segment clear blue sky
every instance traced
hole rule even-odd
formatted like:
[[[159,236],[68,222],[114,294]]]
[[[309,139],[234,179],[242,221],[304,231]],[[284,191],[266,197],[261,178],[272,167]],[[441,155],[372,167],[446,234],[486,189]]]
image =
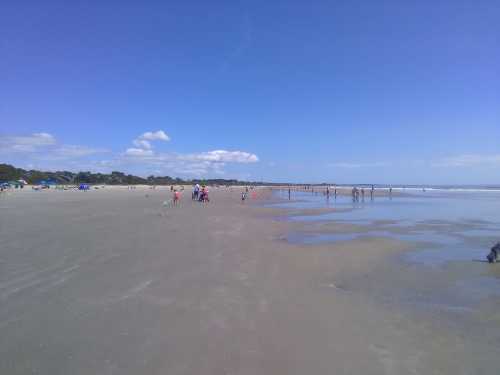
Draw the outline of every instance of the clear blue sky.
[[[282,181],[406,183],[500,183],[500,1],[494,1],[281,1],[49,1],[3,2],[0,12],[0,162],[45,169],[121,170],[143,175],[154,174],[214,176]]]

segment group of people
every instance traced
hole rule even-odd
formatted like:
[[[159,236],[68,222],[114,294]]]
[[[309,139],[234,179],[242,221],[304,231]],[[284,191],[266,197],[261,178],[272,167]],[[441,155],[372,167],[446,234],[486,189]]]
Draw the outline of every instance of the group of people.
[[[242,190],[241,196],[241,200],[243,204],[248,197],[249,191],[248,185],[243,192]],[[258,196],[257,195],[253,190],[251,198],[254,199]],[[253,188],[254,187],[250,188],[253,189]]]
[[[357,187],[353,187],[351,193],[353,201],[354,202],[359,202],[361,196],[362,201],[366,200],[365,199],[365,188],[363,187],[359,189]],[[370,191],[370,198],[373,202],[375,190],[374,185],[372,185]],[[389,198],[392,199],[392,197],[393,189],[391,185],[389,188]]]
[[[360,195],[363,202],[365,199],[365,188],[363,187],[362,186],[359,190],[357,187],[353,187],[351,193],[353,202],[359,202],[360,200]],[[370,191],[370,199],[373,200],[374,198],[374,194],[375,190],[374,185],[372,185]],[[390,194],[392,194],[392,187],[390,190]]]
[[[327,193],[325,193],[327,197],[328,200],[330,197],[331,191],[330,193],[330,189],[327,185],[326,192]],[[337,189],[335,186],[334,189],[333,193],[335,200],[337,197]]]
[[[355,186],[351,189],[351,194],[353,202],[359,202],[361,197],[362,202],[363,201],[365,200],[365,193],[366,191],[364,187],[359,188]],[[329,186],[326,188],[326,192],[324,193],[326,196],[328,200],[329,198],[332,193],[335,199],[337,198],[337,188],[335,185],[333,188],[333,194]],[[372,185],[370,191],[370,199],[373,200],[374,198],[374,194],[375,190],[374,185]],[[390,190],[390,194],[392,194],[392,187]]]
[[[200,187],[200,185],[196,184],[193,188],[192,196],[192,200],[201,202],[205,202],[205,203],[210,201],[208,193],[209,193],[208,189],[209,188],[204,185]]]
[[[209,202],[208,188],[204,185],[200,187],[201,185],[197,184],[193,186],[192,196],[192,200],[194,201],[205,202],[203,203]],[[170,189],[172,193],[172,197],[171,201],[165,201],[163,205],[168,205],[170,204],[175,207],[179,205],[182,195],[183,190],[184,192],[184,188],[182,185],[179,190],[172,185]]]
[[[351,195],[352,193],[352,198],[353,202],[359,202],[360,198],[360,193],[362,197],[362,201],[366,200],[365,199],[365,190],[364,188],[358,189],[357,187],[353,187],[352,190]]]

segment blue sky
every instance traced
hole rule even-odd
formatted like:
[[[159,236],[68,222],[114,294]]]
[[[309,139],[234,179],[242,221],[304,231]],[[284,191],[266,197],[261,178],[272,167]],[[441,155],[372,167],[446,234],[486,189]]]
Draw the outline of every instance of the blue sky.
[[[425,183],[445,184],[500,183],[500,1],[491,1],[193,1],[94,1],[58,2],[44,1],[3,3],[0,15],[0,161],[28,168],[106,171],[119,170],[144,175],[205,176],[277,181],[357,183]]]

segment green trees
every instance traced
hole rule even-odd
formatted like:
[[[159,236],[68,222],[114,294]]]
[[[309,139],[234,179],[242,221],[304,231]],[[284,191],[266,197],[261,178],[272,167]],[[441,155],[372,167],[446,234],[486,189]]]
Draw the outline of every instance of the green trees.
[[[0,181],[5,181],[16,180],[20,179],[25,171],[7,164],[0,164]]]
[[[0,164],[0,182],[23,179],[32,184],[36,184],[43,180],[51,180],[58,184],[80,184],[78,183],[93,184],[126,185],[146,184],[149,185],[170,185],[193,184],[198,183],[202,185],[253,185],[254,183],[229,179],[199,179],[187,180],[166,176],[149,176],[145,178],[117,171],[112,171],[111,174],[95,173],[88,171],[84,171],[76,173],[68,171],[59,171],[53,172],[33,170],[26,170],[7,164]]]

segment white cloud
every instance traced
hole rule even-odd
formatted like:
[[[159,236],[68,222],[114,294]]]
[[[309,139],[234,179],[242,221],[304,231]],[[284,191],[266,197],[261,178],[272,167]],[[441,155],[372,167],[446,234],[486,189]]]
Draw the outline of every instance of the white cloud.
[[[152,150],[147,150],[140,148],[129,148],[123,155],[114,160],[115,165],[134,165],[141,168],[151,170],[151,168],[164,171],[164,173],[185,176],[205,176],[208,174],[215,174],[222,175],[225,173],[224,168],[228,163],[239,164],[253,163],[259,161],[258,157],[254,154],[242,151],[235,151],[219,150],[190,154],[162,153],[156,153]]]
[[[217,163],[223,162],[234,163],[254,163],[259,161],[257,155],[246,152],[239,151],[215,150],[213,151],[204,152],[196,154],[189,154],[180,156],[181,159],[186,160],[192,160],[205,161]]]
[[[170,138],[163,130],[159,130],[155,132],[146,132],[142,134],[142,135],[138,137],[138,140],[142,140],[155,141],[155,140],[168,141],[170,140]]]
[[[39,160],[59,160],[77,158],[102,153],[108,152],[107,150],[78,145],[67,145],[58,143],[55,137],[50,134],[41,132],[43,133],[36,133],[26,136],[0,136],[0,152],[9,153],[22,153],[28,158],[35,158]]]
[[[334,163],[328,164],[328,166],[338,168],[354,169],[357,168],[366,168],[383,167],[390,166],[390,163],[384,162],[361,163],[353,162],[336,162]]]
[[[129,148],[125,151],[125,155],[127,156],[138,157],[153,156],[153,151],[151,150],[147,150],[140,148]]]
[[[148,161],[161,162],[171,161],[169,162],[204,163],[207,165],[217,164],[222,167],[226,163],[253,163],[259,160],[256,154],[240,151],[234,151],[218,150],[198,153],[190,154],[180,154],[154,153],[153,150],[147,150],[140,148],[128,148],[124,154],[128,156],[149,156]]]
[[[195,176],[199,177],[225,174],[226,167],[230,164],[247,164],[259,162],[259,158],[255,154],[243,151],[215,150],[203,152],[183,154],[177,153],[164,153],[155,151],[153,141],[166,141],[170,139],[165,132],[160,130],[153,132],[147,132],[141,135],[133,141],[131,146],[121,153],[113,153],[109,150],[81,145],[69,145],[58,142],[55,137],[47,133],[35,133],[25,136],[0,136],[0,152],[7,155],[7,159],[11,159],[13,164],[18,164],[22,158],[22,163],[34,163],[40,169],[64,169],[73,170],[91,168],[99,170],[106,170],[110,168],[120,168],[148,173],[152,171],[181,176]],[[109,153],[106,160],[97,161],[94,155]]]
[[[471,154],[465,154],[456,156],[444,158],[430,164],[434,167],[463,167],[486,166],[500,166],[500,154],[487,155]]]
[[[7,152],[35,152],[41,148],[57,144],[56,143],[56,139],[50,134],[41,132],[43,133],[34,133],[30,135],[26,136],[0,136],[0,151]]]
[[[148,150],[152,148],[152,146],[150,142],[146,140],[136,139],[133,142],[133,143],[136,147],[144,149],[148,149]]]
[[[172,170],[176,174],[187,176],[201,177],[205,175],[209,174],[213,167],[209,164],[201,163],[184,163],[176,163]],[[213,172],[217,173],[216,171]]]
[[[147,154],[148,156],[154,155],[152,151],[153,147],[150,141],[169,141],[170,137],[162,130],[160,130],[153,132],[146,132],[141,135],[132,141],[132,142],[135,147],[127,150],[126,153],[130,155],[134,154],[143,156]],[[150,150],[150,152],[145,153],[137,150],[141,149],[145,151]]]
[[[108,150],[104,149],[93,148],[85,146],[75,145],[63,145],[53,150],[53,153],[61,157],[70,158],[74,158],[81,157],[98,154],[108,152]]]

